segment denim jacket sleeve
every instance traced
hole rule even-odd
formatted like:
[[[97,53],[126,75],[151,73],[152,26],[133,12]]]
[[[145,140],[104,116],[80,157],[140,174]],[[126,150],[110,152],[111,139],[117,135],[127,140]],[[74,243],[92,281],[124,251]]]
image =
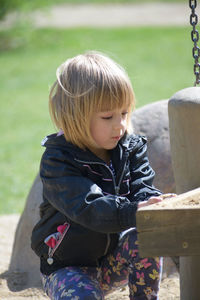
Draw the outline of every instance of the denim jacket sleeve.
[[[98,186],[87,177],[82,176],[81,172],[73,162],[72,158],[67,160],[60,150],[45,150],[41,163],[40,174],[43,185],[43,196],[53,207],[64,215],[70,220],[92,230],[100,232],[119,232],[130,227],[135,226],[135,214],[137,207],[127,199],[118,197],[113,195],[104,195],[100,187]]]
[[[153,180],[155,176],[155,172],[154,171],[151,167],[147,156],[147,141],[145,137],[141,137],[141,142],[139,146],[137,151],[133,153],[134,154],[130,156],[130,171],[131,179],[130,190],[130,194],[129,198],[131,201],[135,201],[137,202],[146,200],[152,196],[157,196],[161,194],[161,192],[153,186]]]

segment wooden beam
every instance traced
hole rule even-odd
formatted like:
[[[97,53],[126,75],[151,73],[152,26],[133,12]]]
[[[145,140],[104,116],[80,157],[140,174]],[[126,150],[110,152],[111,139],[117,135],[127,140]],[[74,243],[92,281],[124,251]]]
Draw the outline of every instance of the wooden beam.
[[[138,209],[136,217],[139,246],[139,252],[142,257],[167,256],[177,256],[200,255],[200,188],[196,189],[180,195],[174,198],[170,198],[162,201],[162,202]]]
[[[200,116],[200,87],[190,87],[177,92],[177,93],[172,96],[168,103],[169,121],[170,142],[171,150],[171,155],[174,177],[176,185],[176,190],[178,194],[181,194],[194,189],[200,187]],[[185,300],[191,299],[194,300],[198,300],[200,293],[200,286],[199,282],[200,274],[200,255],[184,256],[180,257],[180,286],[181,290],[180,299]],[[194,230],[198,231],[198,229],[194,225]]]

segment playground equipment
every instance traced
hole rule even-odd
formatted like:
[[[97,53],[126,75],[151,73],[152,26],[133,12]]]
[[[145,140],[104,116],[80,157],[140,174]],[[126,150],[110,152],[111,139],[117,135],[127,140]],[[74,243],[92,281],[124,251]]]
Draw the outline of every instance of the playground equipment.
[[[172,162],[176,186],[176,192],[181,195],[174,199],[168,199],[162,203],[139,210],[137,214],[137,224],[139,244],[139,248],[142,256],[180,256],[180,296],[181,300],[200,300],[200,286],[199,284],[200,272],[200,187],[200,150],[200,87],[196,86],[200,84],[200,65],[199,63],[200,49],[197,45],[199,39],[199,35],[196,26],[198,22],[198,18],[195,11],[198,2],[189,0],[189,5],[192,11],[190,18],[190,22],[193,28],[191,35],[194,46],[192,50],[194,61],[195,87],[187,88],[176,93],[170,100],[168,105],[171,152]],[[183,203],[187,203],[186,207]]]

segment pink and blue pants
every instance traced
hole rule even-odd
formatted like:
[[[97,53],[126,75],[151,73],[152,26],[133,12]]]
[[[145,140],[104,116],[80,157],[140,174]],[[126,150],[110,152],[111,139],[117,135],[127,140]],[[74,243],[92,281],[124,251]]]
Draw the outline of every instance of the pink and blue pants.
[[[102,300],[106,295],[120,287],[124,287],[127,283],[129,287],[129,296],[131,300],[158,300],[158,293],[160,281],[161,267],[161,258],[140,258],[138,250],[137,233],[135,227],[133,229],[123,232],[119,241],[118,245],[114,251],[103,258],[100,267],[74,267],[72,266],[63,268],[47,276],[42,273],[42,278],[44,289],[50,299],[56,300],[60,299],[65,300]]]

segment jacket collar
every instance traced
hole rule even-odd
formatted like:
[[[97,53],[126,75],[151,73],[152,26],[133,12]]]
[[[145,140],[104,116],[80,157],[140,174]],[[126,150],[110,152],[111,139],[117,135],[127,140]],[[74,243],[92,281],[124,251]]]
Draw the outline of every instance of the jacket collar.
[[[97,161],[101,162],[103,161],[99,158],[89,150],[84,150],[67,141],[66,140],[64,136],[65,135],[58,135],[55,133],[45,137],[41,143],[43,147],[50,148],[59,148],[71,153],[74,157],[80,159],[80,160]],[[138,142],[139,139],[137,135],[131,135],[125,134],[121,139],[118,144],[115,148],[111,150],[111,158],[117,154],[117,157],[121,160],[124,153],[128,152],[133,150]]]

